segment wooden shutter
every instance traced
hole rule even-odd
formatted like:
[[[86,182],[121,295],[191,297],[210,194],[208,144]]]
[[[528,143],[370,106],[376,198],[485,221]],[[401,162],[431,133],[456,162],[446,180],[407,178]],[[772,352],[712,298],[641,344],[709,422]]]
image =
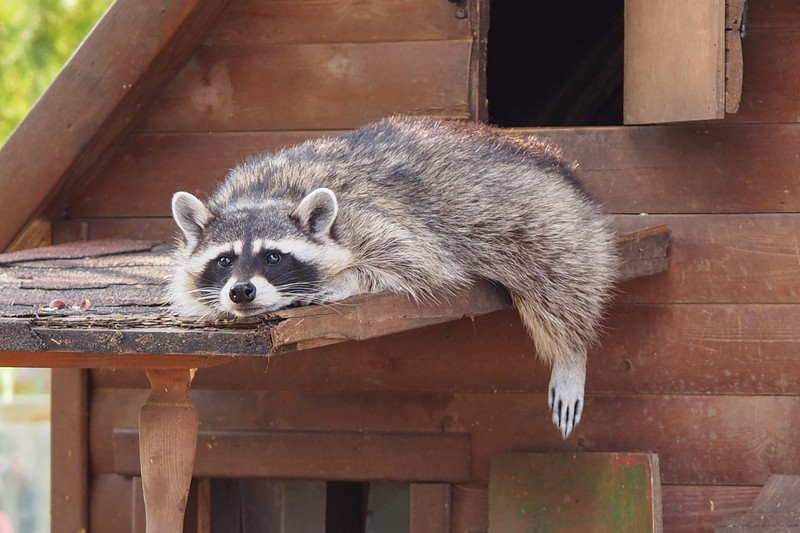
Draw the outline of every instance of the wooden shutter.
[[[725,109],[725,0],[625,0],[624,124],[635,124],[714,119],[724,118]]]

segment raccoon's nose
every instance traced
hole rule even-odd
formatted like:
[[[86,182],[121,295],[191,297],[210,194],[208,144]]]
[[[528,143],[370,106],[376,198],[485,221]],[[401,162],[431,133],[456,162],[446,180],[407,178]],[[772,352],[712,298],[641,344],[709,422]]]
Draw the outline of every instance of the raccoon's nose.
[[[252,302],[256,296],[256,287],[249,281],[247,282],[239,282],[233,285],[230,291],[229,298],[236,304]]]

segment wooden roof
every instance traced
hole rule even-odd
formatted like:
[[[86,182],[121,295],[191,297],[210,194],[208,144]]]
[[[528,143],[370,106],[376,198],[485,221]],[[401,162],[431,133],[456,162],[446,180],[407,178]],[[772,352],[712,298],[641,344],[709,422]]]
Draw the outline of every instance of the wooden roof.
[[[12,134],[0,151],[0,196],[4,215],[0,220],[0,249],[12,250],[36,246],[46,241],[47,222],[68,202],[71,193],[79,189],[90,169],[101,161],[119,144],[134,122],[144,102],[167,82],[176,70],[186,62],[230,0],[175,0],[168,2],[151,2],[139,0],[116,0],[29,113]]]

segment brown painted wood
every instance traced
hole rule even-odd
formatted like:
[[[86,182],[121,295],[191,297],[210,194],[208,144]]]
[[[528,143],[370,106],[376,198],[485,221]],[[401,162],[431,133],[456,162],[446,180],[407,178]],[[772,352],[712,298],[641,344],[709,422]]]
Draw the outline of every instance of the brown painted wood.
[[[625,2],[625,27],[624,124],[642,124],[723,118],[725,106],[724,53],[724,34],[725,0],[698,2],[690,0],[677,1],[629,0]]]
[[[386,43],[297,45],[258,47],[200,47],[192,59],[152,103],[136,131],[220,131],[336,129],[351,128],[396,113],[411,113],[469,119],[468,97],[471,39],[454,41],[425,41]],[[299,86],[309,90],[298,91]]]
[[[796,146],[800,145],[800,124],[744,125],[734,128],[718,125],[679,125],[658,127],[517,129],[520,135],[535,135],[562,147],[565,158],[579,162],[579,174],[587,189],[610,213],[735,213],[800,212],[800,182],[796,178]],[[86,219],[98,217],[169,217],[170,196],[179,189],[202,195],[211,193],[229,169],[251,154],[274,150],[322,135],[320,131],[193,134],[146,134],[129,136],[114,158],[78,196],[68,210],[68,217]],[[89,238],[129,235],[146,230],[155,221],[139,219],[131,221],[82,221],[97,227],[111,223],[118,233],[109,235],[109,230],[90,230]],[[162,222],[160,238],[173,237],[174,227]],[[72,235],[81,236],[78,228]]]
[[[420,433],[300,431],[204,431],[199,431],[194,475],[201,477],[245,477],[291,479],[312,479],[462,482],[469,479],[469,439],[465,434],[445,433]],[[114,470],[118,473],[135,476],[139,471],[139,432],[133,429],[115,429],[114,434]]]
[[[29,221],[52,218],[52,209],[45,206],[52,202],[59,204],[66,197],[56,197],[69,191],[83,176],[120,138],[129,127],[140,106],[167,78],[176,65],[181,65],[229,0],[202,1],[180,0],[165,6],[161,3],[135,0],[120,0],[113,5],[5,144],[0,152],[0,187],[5,197],[17,199],[6,205],[0,229],[0,250],[5,249]],[[28,241],[25,235],[21,235],[19,243]]]
[[[800,446],[794,434],[800,411],[800,396],[765,395],[714,395],[588,394],[582,420],[569,440],[564,441],[551,425],[545,392],[535,394],[499,391],[483,393],[283,392],[207,390],[193,395],[205,431],[232,432],[296,431],[326,434],[332,432],[357,433],[452,433],[469,434],[471,479],[479,483],[488,481],[489,458],[499,453],[518,450],[539,451],[609,451],[620,452],[648,450],[659,455],[663,482],[668,484],[733,485],[762,485],[772,473],[800,469]],[[93,472],[114,472],[114,429],[135,428],[136,402],[142,402],[139,389],[97,389],[92,396],[90,464]],[[322,461],[317,451],[298,446],[291,449],[301,466],[306,461]],[[244,449],[237,448],[239,471],[250,461]],[[369,477],[369,470],[380,473],[384,465],[367,465],[361,474]],[[396,461],[413,461],[412,454],[405,455],[399,446]],[[229,468],[223,460],[218,468]],[[326,464],[334,463],[330,454]],[[250,466],[256,469],[274,466]]]
[[[184,515],[193,471],[198,427],[198,415],[188,395],[188,390],[195,371],[187,370],[149,370],[147,374],[151,384],[151,395],[141,409],[140,414],[136,460],[140,465],[148,533],[178,532],[183,530]]]
[[[129,532],[133,523],[132,512],[133,485],[131,478],[114,474],[92,474],[90,480],[90,508],[89,523],[90,527],[87,531]],[[54,522],[51,529],[60,533],[75,533],[70,529],[61,529]]]
[[[769,478],[753,504],[749,512],[745,516],[730,517],[726,519],[714,530],[720,533],[731,532],[752,533],[763,532],[786,533],[800,531],[800,477],[793,475],[774,475]]]
[[[132,533],[146,533],[146,527],[147,527],[144,496],[141,476],[134,476],[131,478],[132,488],[132,508],[131,515],[132,519],[131,530]]]
[[[643,303],[680,302],[711,303],[793,303],[798,301],[800,278],[799,252],[796,236],[800,230],[800,219],[797,215],[766,214],[760,215],[657,216],[617,218],[617,230],[624,232],[633,225],[637,227],[665,224],[672,230],[670,245],[670,269],[663,274],[627,282],[623,288],[625,301]]]
[[[749,7],[747,27],[748,33],[762,31],[769,32],[796,31],[800,23],[800,6],[792,0],[762,0],[764,1],[750,3]]]
[[[469,107],[472,120],[486,123],[489,119],[487,92],[487,46],[489,26],[490,0],[478,0],[471,2],[467,2],[466,6],[470,28],[472,44],[470,64],[469,99]]]
[[[212,480],[209,478],[201,478],[196,480],[197,494],[197,516],[196,520],[197,524],[196,533],[211,533],[211,523],[212,502],[211,498]]]
[[[443,483],[412,483],[410,487],[410,502],[409,533],[450,533],[452,497],[451,485]]]
[[[770,32],[750,30],[742,45],[743,63],[743,81],[741,103],[737,113],[726,118],[726,123],[768,123],[795,122],[800,106],[792,96],[800,89],[800,76],[796,75],[796,70],[800,62],[800,39],[795,31],[780,31]]]
[[[387,2],[362,3],[357,0],[283,1],[244,0],[235,2],[225,12],[204,43],[209,46],[241,45],[254,46],[282,44],[340,43],[462,39],[470,37],[470,21],[454,17],[455,7],[445,2],[431,2],[424,0],[406,0]]]
[[[453,519],[450,532],[458,532],[483,533],[488,531],[488,487],[484,484],[462,484],[453,486]]]
[[[679,533],[709,533],[726,517],[743,513],[747,511],[761,488],[756,486],[662,485],[662,492],[664,531]]]
[[[795,305],[725,305],[672,304],[668,305],[617,305],[612,309],[600,342],[589,354],[587,392],[601,394],[690,394],[700,392],[708,394],[800,395],[800,362],[796,356],[800,333],[800,308]],[[195,389],[250,390],[314,392],[320,390],[347,392],[467,392],[522,391],[534,393],[546,390],[549,375],[546,367],[535,356],[535,351],[515,313],[511,310],[472,319],[466,319],[416,331],[413,335],[398,334],[355,343],[337,345],[265,359],[240,360],[235,363],[201,371],[194,385]],[[99,388],[140,388],[148,386],[141,372],[99,369],[92,373],[92,383]]]
[[[51,525],[54,531],[88,531],[89,510],[88,453],[88,374],[86,370],[70,368],[53,370],[51,374],[51,501]]]

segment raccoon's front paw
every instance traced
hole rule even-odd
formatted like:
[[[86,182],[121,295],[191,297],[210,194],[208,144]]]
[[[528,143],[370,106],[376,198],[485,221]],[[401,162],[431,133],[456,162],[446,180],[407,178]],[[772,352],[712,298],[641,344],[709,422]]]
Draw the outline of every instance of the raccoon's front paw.
[[[552,420],[565,440],[580,420],[584,403],[585,369],[585,365],[566,365],[557,363],[553,366],[549,386],[548,403],[551,412]]]

